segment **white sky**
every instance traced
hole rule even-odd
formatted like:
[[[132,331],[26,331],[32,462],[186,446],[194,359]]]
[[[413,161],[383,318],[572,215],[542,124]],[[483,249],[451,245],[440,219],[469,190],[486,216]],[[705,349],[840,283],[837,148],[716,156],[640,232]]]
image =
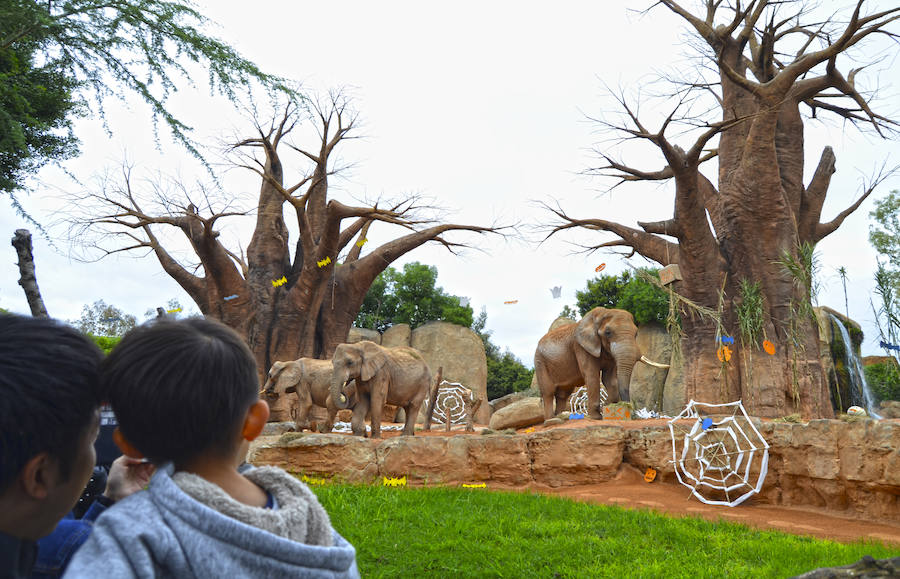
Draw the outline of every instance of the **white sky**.
[[[607,136],[585,117],[615,110],[604,86],[623,87],[631,96],[657,73],[687,66],[683,25],[659,7],[646,17],[627,10],[626,5],[644,9],[650,2],[559,2],[552,4],[462,1],[440,6],[421,2],[294,2],[265,0],[260,4],[222,0],[199,2],[200,10],[220,26],[214,32],[267,71],[302,81],[309,90],[351,86],[367,139],[348,143],[341,156],[357,165],[339,185],[343,194],[369,198],[419,192],[447,209],[453,222],[489,225],[494,222],[536,224],[551,220],[533,201],[559,201],[575,217],[600,217],[629,224],[671,217],[673,186],[617,189],[606,195],[603,183],[579,174],[599,162],[590,147]],[[477,246],[456,258],[438,245],[421,247],[393,265],[416,260],[439,268],[438,284],[451,294],[470,297],[476,314],[485,306],[494,341],[531,366],[535,344],[565,304],[573,304],[575,291],[583,288],[599,263],[607,263],[606,273],[616,274],[628,267],[621,255],[575,255],[570,241],[599,242],[599,234],[565,234],[542,245],[515,238],[453,234],[450,238]],[[58,241],[57,252],[39,235],[34,236],[38,280],[50,314],[63,319],[78,318],[82,306],[100,298],[138,316],[175,296],[188,305],[187,295],[163,273],[155,258],[110,258],[90,265],[68,259],[66,241]],[[65,166],[85,183],[105,168],[115,169],[127,152],[138,173],[177,172],[187,181],[205,175],[162,130],[157,151],[147,108],[137,101],[124,108],[111,101],[107,115],[114,135],[106,134],[97,118],[78,122],[83,155]],[[850,316],[864,324],[864,354],[879,353],[870,305],[876,254],[867,241],[871,198],[838,231],[819,244],[822,290],[818,303],[844,311],[844,298],[836,268],[847,267]],[[838,164],[824,213],[828,220],[859,195],[861,179],[884,161],[900,163],[900,145],[832,123],[807,128],[807,179],[824,145],[834,146]],[[212,141],[234,134],[248,135],[248,122],[228,104],[210,97],[200,70],[195,91],[186,86],[172,102],[179,114],[194,125],[197,139]],[[59,191],[77,189],[56,170],[45,170],[39,190],[23,201],[41,223],[53,223],[66,209]],[[878,83],[887,96],[880,112],[897,113],[898,51],[894,51],[857,82]],[[23,314],[29,310],[17,281],[14,249],[5,241],[6,273],[0,280],[0,306]],[[224,179],[228,191],[252,196],[260,186],[255,176],[229,170]],[[9,239],[16,228],[29,226],[4,202],[0,202],[0,228]],[[245,248],[253,218],[233,223],[224,234],[238,234]],[[631,164],[650,170],[663,167],[659,156],[626,157]],[[395,235],[384,226],[374,226],[368,238],[373,245]],[[900,178],[885,181],[874,198],[900,186]],[[552,299],[550,287],[562,285],[562,299]],[[669,112],[646,106],[641,113],[657,115]],[[629,261],[637,267],[648,263],[637,256]]]

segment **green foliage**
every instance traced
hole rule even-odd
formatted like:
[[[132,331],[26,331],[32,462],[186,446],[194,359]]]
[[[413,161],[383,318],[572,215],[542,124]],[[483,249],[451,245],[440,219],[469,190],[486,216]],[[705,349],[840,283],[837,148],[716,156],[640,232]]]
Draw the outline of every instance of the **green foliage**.
[[[189,134],[191,128],[167,108],[168,98],[178,88],[176,80],[192,85],[195,72],[185,67],[187,62],[199,63],[208,74],[210,89],[237,103],[236,89],[259,85],[289,92],[279,79],[265,74],[229,46],[202,32],[210,23],[187,2],[160,0],[58,0],[50,3],[31,0],[0,0],[0,192],[10,195],[15,205],[14,191],[22,187],[24,177],[46,163],[77,155],[77,140],[71,132],[71,119],[89,108],[103,116],[105,98],[136,95],[149,105],[155,126],[162,119],[175,139],[196,157],[202,158]]]
[[[534,370],[526,368],[508,349],[501,355],[488,356],[487,361],[487,400],[493,400],[508,394],[526,390],[531,386]]]
[[[692,517],[667,517],[655,511],[625,509],[527,493],[444,488],[401,488],[331,484],[312,487],[337,530],[355,546],[361,575],[368,577],[778,577],[797,575],[818,567],[844,565],[869,555],[877,559],[896,556],[896,549],[875,542],[844,544],[770,531],[763,531],[724,521],[712,522]],[[491,524],[472,524],[477,519]]]
[[[612,275],[604,275],[588,281],[585,290],[576,292],[576,307],[581,317],[596,307],[624,309],[632,313],[638,325],[654,322],[665,323],[669,310],[669,297],[666,291],[638,276],[632,276],[631,272],[626,270],[618,276]],[[560,315],[575,319],[574,311],[566,306]],[[642,268],[641,271],[658,278],[658,271],[648,268]]]
[[[894,189],[884,198],[876,201],[875,208],[869,213],[870,217],[876,221],[876,225],[870,225],[870,242],[879,253],[887,256],[891,265],[896,269],[900,269],[900,191]]]
[[[405,323],[415,328],[427,322],[440,320],[468,327],[473,324],[473,311],[471,307],[461,305],[458,297],[447,295],[442,288],[435,286],[438,274],[436,267],[424,265],[418,262],[412,262],[404,265],[402,273],[390,266],[375,279],[365,297],[355,322],[356,327],[373,329],[382,332],[396,323]]]
[[[562,311],[558,317],[565,317],[573,320],[577,320],[577,312],[568,305],[565,305]]]
[[[867,366],[864,368],[865,378],[870,390],[879,402],[885,400],[900,400],[900,371],[896,363],[882,363]]]
[[[762,334],[763,322],[763,301],[759,282],[751,282],[743,278],[740,283],[739,289],[741,298],[735,307],[735,312],[737,316],[742,342],[746,345],[753,345],[758,349],[760,345],[760,338]]]
[[[116,345],[121,341],[122,337],[120,336],[97,336],[90,334],[88,336],[96,343],[105,354],[109,354]]]
[[[121,337],[136,325],[136,319],[134,315],[126,314],[115,306],[106,304],[103,300],[99,300],[90,305],[83,306],[81,318],[77,320],[70,320],[69,323],[83,333],[92,337]],[[105,347],[98,342],[101,348]]]

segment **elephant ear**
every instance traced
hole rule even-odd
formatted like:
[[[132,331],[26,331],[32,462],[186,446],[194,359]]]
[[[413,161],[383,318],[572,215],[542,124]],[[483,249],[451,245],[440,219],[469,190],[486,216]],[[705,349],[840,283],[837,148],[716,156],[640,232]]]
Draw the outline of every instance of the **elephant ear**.
[[[602,308],[596,308],[590,312],[577,324],[577,328],[575,332],[575,338],[578,344],[594,357],[600,357],[603,353],[603,344],[599,335],[600,329],[611,316]]]
[[[360,343],[363,353],[363,357],[360,374],[361,381],[368,381],[372,379],[387,362],[387,356],[381,347],[373,342],[364,341]]]

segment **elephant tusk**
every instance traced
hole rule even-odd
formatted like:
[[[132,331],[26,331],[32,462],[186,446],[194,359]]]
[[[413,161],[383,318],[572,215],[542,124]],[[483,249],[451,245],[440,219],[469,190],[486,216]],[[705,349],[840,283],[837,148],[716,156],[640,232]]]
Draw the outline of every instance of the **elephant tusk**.
[[[663,364],[649,360],[645,356],[641,356],[640,361],[653,367],[667,369],[671,366],[667,364]]]

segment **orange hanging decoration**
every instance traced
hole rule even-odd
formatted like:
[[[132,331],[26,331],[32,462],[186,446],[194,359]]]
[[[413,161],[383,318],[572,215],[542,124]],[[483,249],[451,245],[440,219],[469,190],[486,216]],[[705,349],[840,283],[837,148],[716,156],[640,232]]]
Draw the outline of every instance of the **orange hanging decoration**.
[[[606,263],[601,263],[600,265],[595,268],[595,272],[601,272],[606,267]]]
[[[774,355],[775,351],[775,347],[773,343],[769,340],[765,340],[763,343],[763,348],[766,353],[770,355]]]
[[[732,350],[727,346],[722,345],[717,351],[717,356],[720,361],[724,363],[729,362],[732,354]]]
[[[657,471],[651,467],[648,467],[646,471],[644,476],[644,480],[649,483],[656,479]]]

